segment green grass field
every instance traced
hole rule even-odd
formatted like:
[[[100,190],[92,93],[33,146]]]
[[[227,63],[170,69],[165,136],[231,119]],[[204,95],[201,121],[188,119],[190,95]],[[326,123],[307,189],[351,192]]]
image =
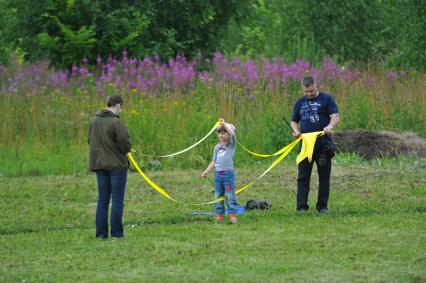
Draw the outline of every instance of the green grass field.
[[[95,215],[97,192],[95,176],[90,174],[64,176],[0,177],[0,282],[219,282],[426,282],[426,160],[411,158],[382,159],[368,162],[346,155],[339,155],[334,161],[329,215],[319,216],[312,210],[304,215],[295,213],[295,189],[296,167],[293,161],[280,164],[254,186],[239,196],[240,205],[251,199],[267,199],[273,206],[270,211],[252,211],[240,216],[238,225],[215,223],[212,216],[190,216],[189,211],[212,211],[212,206],[192,207],[172,203],[150,188],[137,173],[129,174],[125,203],[125,239],[102,241],[95,238]],[[147,172],[149,176],[179,200],[190,203],[211,200],[212,178],[203,179],[199,176],[204,168],[197,170]],[[237,185],[244,184],[268,167],[263,165],[237,169]],[[313,208],[316,200],[317,177],[313,175],[310,203]]]

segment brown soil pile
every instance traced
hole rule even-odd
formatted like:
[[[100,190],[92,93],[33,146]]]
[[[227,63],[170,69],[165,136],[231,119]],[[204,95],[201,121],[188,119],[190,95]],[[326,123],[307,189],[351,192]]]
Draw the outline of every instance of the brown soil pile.
[[[336,150],[339,152],[353,152],[358,154],[368,160],[385,156],[391,157],[400,154],[421,156],[426,158],[426,141],[421,138],[416,134],[411,132],[400,133],[385,131],[350,130],[342,130],[333,135],[336,146]]]

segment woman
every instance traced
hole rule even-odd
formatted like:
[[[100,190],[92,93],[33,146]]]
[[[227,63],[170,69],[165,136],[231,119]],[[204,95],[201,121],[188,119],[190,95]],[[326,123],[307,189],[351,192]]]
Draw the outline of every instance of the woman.
[[[109,96],[106,102],[107,108],[98,112],[90,124],[88,141],[90,146],[89,163],[89,170],[96,172],[98,187],[98,200],[96,214],[96,237],[104,239],[108,239],[108,209],[111,196],[112,196],[111,223],[111,228],[110,233],[111,237],[124,237],[123,230],[122,219],[124,204],[124,195],[129,165],[129,161],[126,154],[131,151],[131,143],[129,134],[126,127],[118,115],[122,110],[122,99],[120,95]]]

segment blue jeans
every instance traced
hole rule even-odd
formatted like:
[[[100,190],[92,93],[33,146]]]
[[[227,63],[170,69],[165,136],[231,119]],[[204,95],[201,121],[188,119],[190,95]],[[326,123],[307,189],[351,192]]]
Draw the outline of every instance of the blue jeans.
[[[235,193],[235,175],[234,170],[229,170],[225,171],[216,171],[214,178],[214,189],[215,199],[226,196],[226,203],[229,213],[235,213],[238,207],[237,200]],[[216,214],[225,214],[224,200],[214,204]]]
[[[110,221],[111,223],[111,232],[110,230],[111,237],[124,237],[123,230],[122,220],[124,205],[124,195],[127,178],[127,170],[118,170],[114,171],[102,170],[96,170],[98,186],[98,198],[96,214],[96,237],[108,238],[108,217],[109,203],[112,195],[112,205]]]

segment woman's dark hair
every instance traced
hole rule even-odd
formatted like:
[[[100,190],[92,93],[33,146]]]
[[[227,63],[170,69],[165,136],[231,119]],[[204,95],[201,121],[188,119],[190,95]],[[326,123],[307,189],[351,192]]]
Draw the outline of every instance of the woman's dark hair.
[[[112,107],[118,104],[122,105],[123,101],[120,95],[116,94],[116,95],[109,96],[106,101],[106,105],[109,107]]]

